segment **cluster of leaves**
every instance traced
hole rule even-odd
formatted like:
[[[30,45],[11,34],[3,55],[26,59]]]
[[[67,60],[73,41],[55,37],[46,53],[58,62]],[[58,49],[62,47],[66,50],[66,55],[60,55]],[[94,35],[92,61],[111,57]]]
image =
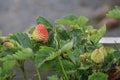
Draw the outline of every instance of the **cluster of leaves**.
[[[37,18],[37,24],[43,24],[45,25],[47,29],[49,34],[49,38],[48,42],[44,43],[35,41],[31,36],[35,28],[36,27],[31,28],[29,32],[29,34],[25,33],[17,33],[12,35],[5,38],[1,38],[0,41],[0,80],[11,80],[14,78],[15,74],[15,69],[12,69],[16,66],[15,65],[21,69],[23,73],[24,77],[25,80],[27,80],[27,79],[24,67],[24,62],[28,59],[32,60],[34,64],[36,72],[38,76],[38,80],[42,80],[40,78],[39,68],[41,72],[48,72],[52,71],[54,72],[53,76],[49,76],[47,80],[107,80],[109,77],[109,71],[114,69],[114,70],[118,71],[119,70],[120,62],[120,51],[118,48],[117,50],[108,47],[103,49],[102,53],[107,53],[102,63],[97,63],[91,59],[91,54],[93,54],[94,50],[99,49],[103,47],[103,45],[99,43],[99,40],[104,36],[106,29],[105,25],[104,25],[99,29],[94,29],[94,27],[90,25],[87,25],[88,20],[87,18],[82,16],[78,17],[77,17],[73,15],[69,15],[64,17],[57,20],[56,21],[54,27],[51,23],[41,16]],[[13,44],[15,45],[11,47],[9,47],[4,45],[4,42],[9,42]],[[100,55],[97,60],[101,57]]]
[[[107,15],[109,17],[120,19],[120,7],[118,6],[116,6],[115,9],[114,9],[110,11],[109,12]]]
[[[115,6],[115,9],[114,9],[108,12],[108,14],[107,15],[108,17],[112,17],[112,18],[120,19],[120,6]],[[114,69],[109,71],[109,75],[110,77],[108,78],[109,80],[115,80],[116,79],[119,78],[118,80],[120,79],[119,75],[120,76],[120,71],[119,71],[120,69],[118,68],[117,71]],[[119,53],[119,46],[117,46],[117,48],[118,50],[114,52],[114,55],[111,56],[116,57],[113,62],[116,63],[116,61],[115,60],[117,60],[120,61],[119,56],[120,56],[120,53]],[[117,63],[119,65],[119,63]],[[114,64],[113,66],[115,66]],[[118,57],[117,57],[118,56]],[[114,61],[115,61],[115,62]]]

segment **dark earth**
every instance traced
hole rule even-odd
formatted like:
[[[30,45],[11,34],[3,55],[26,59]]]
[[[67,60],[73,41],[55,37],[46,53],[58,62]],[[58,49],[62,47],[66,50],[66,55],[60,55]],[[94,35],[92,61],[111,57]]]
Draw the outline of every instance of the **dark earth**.
[[[27,31],[31,26],[36,25],[36,23],[35,21],[38,16],[43,16],[49,20],[50,22],[54,23],[55,20],[63,16],[70,14],[74,14],[78,16],[85,16],[89,18],[91,21],[95,16],[95,11],[99,9],[101,7],[105,5],[108,5],[113,7],[115,5],[120,5],[120,0],[0,0],[0,29],[3,33],[4,37],[5,36],[9,33],[13,33]],[[119,26],[114,26],[114,28],[110,30],[108,30],[105,36],[118,37],[120,36],[120,26],[118,25]],[[30,72],[31,74],[27,76],[30,76],[33,72],[33,70],[31,65],[28,65],[31,63],[27,63],[28,66],[26,67],[29,74]],[[22,80],[24,79],[20,77],[22,76],[20,71],[18,69],[18,76],[13,80]],[[95,27],[97,27],[96,25]],[[45,80],[44,78],[43,80]]]

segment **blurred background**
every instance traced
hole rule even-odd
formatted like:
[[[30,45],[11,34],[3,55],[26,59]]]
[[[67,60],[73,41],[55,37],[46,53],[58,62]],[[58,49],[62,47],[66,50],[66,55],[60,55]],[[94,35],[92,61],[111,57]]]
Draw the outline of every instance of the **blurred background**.
[[[98,26],[104,23],[114,23],[109,25],[109,27],[110,27],[106,34],[106,36],[119,36],[120,32],[119,29],[120,29],[119,25],[115,25],[119,23],[118,19],[117,21],[113,19],[114,20],[109,19],[111,20],[105,18],[105,14],[111,9],[114,8],[115,5],[119,5],[120,4],[120,0],[0,0],[0,29],[3,33],[3,35],[7,35],[9,33],[13,33],[27,31],[31,26],[36,25],[36,23],[35,21],[38,16],[43,16],[49,20],[50,22],[54,23],[55,20],[68,14],[74,14],[78,16],[84,16],[88,17],[91,21],[90,23],[92,24],[96,24],[95,27],[100,27]],[[112,28],[111,26],[112,24]],[[110,29],[111,28],[113,29]]]
[[[36,18],[39,16],[43,16],[48,19],[51,23],[54,23],[55,20],[59,18],[69,14],[73,14],[79,16],[85,16],[89,18],[90,20],[89,24],[91,24],[95,26],[95,28],[99,28],[100,26],[101,25],[105,23],[107,24],[107,32],[105,36],[114,37],[120,37],[120,25],[120,21],[115,19],[110,18],[106,18],[105,14],[110,10],[114,8],[114,6],[119,5],[120,5],[120,0],[0,0],[0,31],[2,31],[4,36],[5,36],[9,33],[23,32],[28,30],[31,26],[36,25]],[[18,76],[14,79],[17,80],[24,80],[21,78],[21,74],[18,69]],[[33,70],[31,67],[27,67],[28,74],[29,72],[33,72]],[[27,63],[28,66],[31,64]],[[30,76],[32,75],[27,75]]]

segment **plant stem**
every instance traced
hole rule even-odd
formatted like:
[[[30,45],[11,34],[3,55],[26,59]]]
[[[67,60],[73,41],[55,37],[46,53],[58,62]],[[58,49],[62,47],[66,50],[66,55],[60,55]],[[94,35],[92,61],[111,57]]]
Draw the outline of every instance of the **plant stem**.
[[[38,80],[41,80],[41,76],[39,71],[38,68],[35,68],[37,74]]]
[[[60,59],[59,57],[58,59],[60,63],[61,68],[66,79],[67,80],[69,80],[64,68],[61,60]]]
[[[41,75],[39,71],[39,70],[35,65],[34,59],[32,58],[34,66],[38,79],[39,80],[43,80],[41,79]]]
[[[24,67],[24,61],[19,61],[18,59],[17,63],[18,61],[18,66],[21,70],[23,74],[24,78],[24,80],[29,80],[27,78],[26,71]]]
[[[24,66],[19,67],[21,68],[24,78],[24,80],[28,80],[27,77],[26,72],[24,68]]]

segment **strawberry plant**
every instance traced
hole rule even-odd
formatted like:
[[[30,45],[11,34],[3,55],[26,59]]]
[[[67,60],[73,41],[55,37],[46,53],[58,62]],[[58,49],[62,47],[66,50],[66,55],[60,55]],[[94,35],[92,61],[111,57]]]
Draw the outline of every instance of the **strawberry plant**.
[[[15,76],[15,67],[16,67],[20,68],[23,74],[24,80],[28,80],[28,78],[26,74],[25,63],[28,59],[32,61],[37,75],[32,78],[30,78],[34,80],[34,77],[35,77],[39,78],[36,80],[40,80],[42,79],[41,72],[49,72],[53,71],[52,76],[47,76],[47,80],[114,80],[120,78],[120,52],[119,48],[115,49],[111,47],[107,47],[99,43],[99,41],[104,35],[106,31],[106,28],[104,24],[100,29],[96,29],[95,30],[93,26],[87,24],[88,20],[86,17],[82,16],[78,17],[73,15],[68,15],[66,16],[56,20],[54,25],[52,25],[49,21],[44,18],[40,16],[36,19],[37,24],[29,30],[29,33],[20,33],[12,34],[4,38],[0,38],[0,80],[13,80]],[[115,8],[118,10],[113,10],[106,15],[111,16],[115,14],[115,17],[120,14],[116,14],[120,12],[120,8]],[[110,76],[112,75],[113,77]]]

